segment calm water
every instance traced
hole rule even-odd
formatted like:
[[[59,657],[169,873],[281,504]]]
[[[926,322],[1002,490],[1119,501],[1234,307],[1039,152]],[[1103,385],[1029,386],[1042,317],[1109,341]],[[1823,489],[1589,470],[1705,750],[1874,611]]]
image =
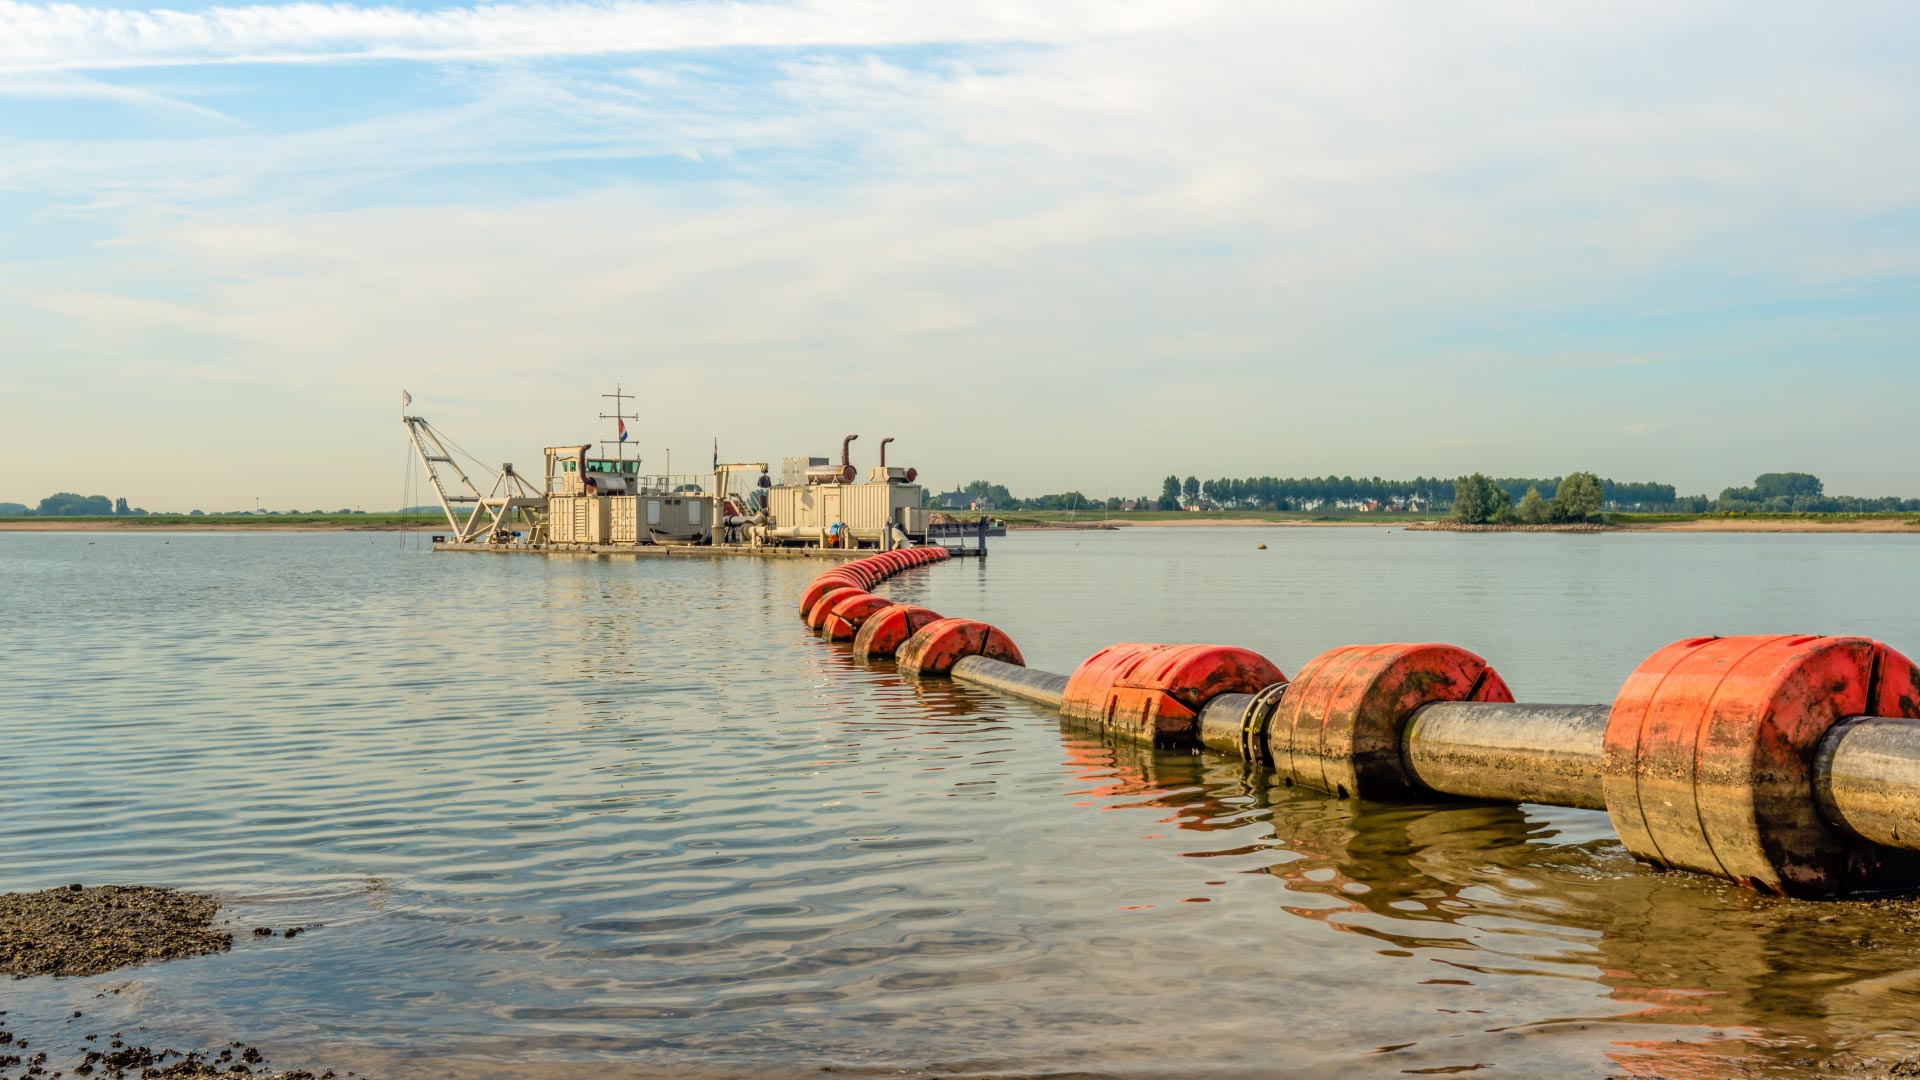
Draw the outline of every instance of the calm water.
[[[1492,1075],[1797,1075],[1834,1054],[1920,1059],[1920,903],[1814,905],[1761,898],[1706,879],[1644,871],[1620,851],[1602,814],[1532,807],[1362,805],[1272,789],[1237,763],[1107,745],[1028,705],[949,685],[910,686],[804,634],[793,603],[818,565],[731,560],[539,559],[428,553],[394,535],[12,535],[0,535],[0,891],[80,881],[162,883],[220,892],[242,932],[232,953],[82,979],[0,984],[14,1027],[57,1047],[71,1012],[175,1046],[252,1038],[282,1063],[356,1069],[383,1077],[632,1075],[1001,1074],[1396,1076],[1483,1070]],[[1440,638],[1481,651],[1525,699],[1605,702],[1642,657],[1681,635],[1770,631],[1865,633],[1920,651],[1920,540],[1877,536],[1444,536],[1369,529],[1143,530],[1008,537],[984,564],[955,561],[894,579],[894,594],[1006,628],[1034,666],[1063,671],[1113,640],[1215,641],[1256,647],[1291,672],[1326,646]],[[312,928],[294,941],[248,938],[254,924]]]

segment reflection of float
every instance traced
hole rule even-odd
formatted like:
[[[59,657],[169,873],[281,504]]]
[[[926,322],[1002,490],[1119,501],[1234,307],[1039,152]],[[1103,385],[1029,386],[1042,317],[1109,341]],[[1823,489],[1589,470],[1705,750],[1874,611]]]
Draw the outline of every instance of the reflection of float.
[[[1733,1057],[1859,1038],[1887,1046],[1888,1008],[1920,990],[1920,948],[1858,957],[1834,940],[1828,977],[1806,977],[1808,929],[1804,907],[1683,877],[1632,872],[1612,842],[1547,846],[1553,828],[1520,810],[1525,803],[1605,809],[1629,852],[1648,862],[1705,871],[1759,890],[1821,896],[1854,887],[1904,882],[1905,847],[1920,843],[1920,667],[1883,645],[1861,638],[1763,637],[1688,639],[1655,653],[1628,681],[1613,706],[1519,705],[1482,659],[1450,645],[1400,644],[1335,648],[1308,663],[1291,682],[1257,655],[1221,646],[1114,645],[1066,677],[1024,668],[1010,639],[982,623],[931,619],[897,644],[908,657],[934,657],[919,675],[942,675],[1048,706],[1082,729],[1065,740],[1066,765],[1088,804],[1152,811],[1181,831],[1243,829],[1249,813],[1268,813],[1273,841],[1208,855],[1284,851],[1260,869],[1303,901],[1283,910],[1328,928],[1381,941],[1385,956],[1427,955],[1467,971],[1568,977],[1607,988],[1597,1015],[1567,1018],[1582,1030],[1660,1029],[1658,1038],[1611,1038],[1604,1052],[1631,1076],[1725,1077]],[[1843,937],[1871,924],[1914,935],[1911,905],[1885,917],[1857,912]],[[916,679],[924,704],[949,715],[957,703]],[[1500,956],[1512,969],[1474,966],[1473,949]],[[1493,801],[1439,803],[1436,795]]]
[[[1608,1037],[1601,1050],[1621,1075],[1679,1080],[1719,1080],[1759,1053],[1788,1061],[1805,1046],[1859,1045],[1888,1054],[1889,1009],[1920,1013],[1920,906],[1842,901],[1818,908],[1679,876],[1636,873],[1613,842],[1554,845],[1555,827],[1511,805],[1463,802],[1399,804],[1339,799],[1284,784],[1268,769],[1184,752],[1170,752],[1069,727],[1062,732],[1063,763],[1077,804],[1152,813],[1156,822],[1195,832],[1227,832],[1244,826],[1249,813],[1267,813],[1275,858],[1263,870],[1307,902],[1280,905],[1291,916],[1376,941],[1385,955],[1443,959],[1469,979],[1478,973],[1569,974],[1598,984],[1619,1008],[1567,1019]],[[1853,947],[1864,923],[1914,942],[1900,951]],[[1497,964],[1473,955],[1498,938]],[[1845,917],[1822,923],[1819,916],[1838,907]],[[1220,856],[1256,850],[1240,844]]]
[[[1467,650],[1437,643],[1346,646],[1322,652],[1291,679],[1248,650],[1212,645],[1119,644],[1100,651],[1066,677],[1026,670],[1018,660],[980,650],[944,664],[952,676],[1056,707],[1064,719],[1157,746],[1218,751],[1270,766],[1285,782],[1343,797],[1416,801],[1438,795],[1605,810],[1630,853],[1657,866],[1705,872],[1765,892],[1813,898],[1920,883],[1920,675],[1920,667],[1881,643],[1862,638],[1777,635],[1687,639],[1656,652],[1633,674],[1612,706],[1517,704],[1498,672]]]

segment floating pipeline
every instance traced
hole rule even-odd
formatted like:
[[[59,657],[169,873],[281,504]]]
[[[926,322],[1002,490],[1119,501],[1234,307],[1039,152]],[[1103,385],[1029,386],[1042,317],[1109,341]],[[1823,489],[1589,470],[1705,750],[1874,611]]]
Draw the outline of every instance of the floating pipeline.
[[[1629,676],[1611,705],[1520,704],[1494,667],[1466,649],[1438,642],[1339,646],[1312,659],[1291,679],[1257,653],[1231,646],[1124,643],[1102,649],[1067,676],[1027,669],[1013,640],[995,627],[873,597],[865,590],[903,569],[942,559],[939,548],[913,548],[857,561],[820,576],[802,598],[803,617],[834,640],[850,640],[864,661],[896,657],[901,672],[915,677],[946,676],[1057,710],[1063,719],[1145,745],[1229,754],[1269,768],[1284,783],[1341,797],[1389,801],[1444,797],[1605,810],[1628,852],[1654,866],[1709,874],[1756,890],[1807,898],[1920,887],[1920,667],[1884,643],[1857,636],[1780,635],[1690,638],[1660,649]],[[812,615],[828,596],[834,603],[816,620]]]

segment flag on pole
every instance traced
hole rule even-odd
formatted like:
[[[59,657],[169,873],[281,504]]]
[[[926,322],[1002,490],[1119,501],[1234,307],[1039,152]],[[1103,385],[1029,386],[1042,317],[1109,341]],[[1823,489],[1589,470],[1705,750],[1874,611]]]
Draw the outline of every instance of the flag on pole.
[[[717,437],[715,437],[713,447],[713,469],[717,472],[719,462],[718,460]]]
[[[403,389],[402,400],[403,408],[410,406],[412,399],[410,393]]]
[[[622,444],[629,438],[628,433],[623,417],[617,420],[618,426],[618,432],[619,440]]]

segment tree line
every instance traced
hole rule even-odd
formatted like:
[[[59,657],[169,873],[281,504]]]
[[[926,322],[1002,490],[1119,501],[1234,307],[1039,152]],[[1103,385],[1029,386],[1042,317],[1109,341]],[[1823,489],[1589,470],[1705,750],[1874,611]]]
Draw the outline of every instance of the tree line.
[[[1859,513],[1920,511],[1920,499],[1892,497],[1866,497],[1826,495],[1822,481],[1817,476],[1798,472],[1760,474],[1752,486],[1724,488],[1714,506],[1718,510],[1776,513]]]
[[[1452,520],[1469,524],[1517,523],[1521,524],[1572,523],[1587,522],[1599,516],[1606,503],[1604,482],[1592,472],[1574,472],[1555,482],[1552,496],[1543,495],[1539,485],[1530,483],[1517,502],[1505,484],[1478,473],[1458,478],[1455,482],[1451,513]]]
[[[100,495],[85,496],[69,492],[60,492],[41,499],[37,506],[31,507],[18,503],[0,503],[0,516],[147,516],[150,512],[143,508],[132,507],[124,497],[115,499]]]
[[[1920,498],[1829,496],[1817,476],[1799,472],[1761,474],[1751,486],[1726,488],[1715,499],[1703,494],[1681,495],[1671,483],[1617,480],[1582,471],[1551,478],[1491,477],[1479,473],[1453,478],[1419,476],[1411,480],[1343,476],[1214,478],[1166,475],[1157,496],[1096,498],[1074,491],[1028,498],[1015,497],[1004,485],[978,479],[961,489],[1001,510],[1118,510],[1144,508],[1170,511],[1193,509],[1292,511],[1375,509],[1447,514],[1469,521],[1561,522],[1585,520],[1603,512],[1678,513],[1742,512],[1791,513],[1920,512]]]
[[[81,495],[69,492],[60,492],[42,499],[34,506],[13,502],[0,502],[0,517],[72,517],[151,516],[155,513],[141,507],[131,506],[126,498],[111,498],[101,495]],[[299,514],[299,510],[233,510],[213,512],[213,516],[237,516]],[[360,510],[343,509],[336,511],[315,510],[311,513],[362,514]],[[194,509],[187,516],[209,516],[204,510]],[[438,512],[439,507],[426,507],[419,510]]]

